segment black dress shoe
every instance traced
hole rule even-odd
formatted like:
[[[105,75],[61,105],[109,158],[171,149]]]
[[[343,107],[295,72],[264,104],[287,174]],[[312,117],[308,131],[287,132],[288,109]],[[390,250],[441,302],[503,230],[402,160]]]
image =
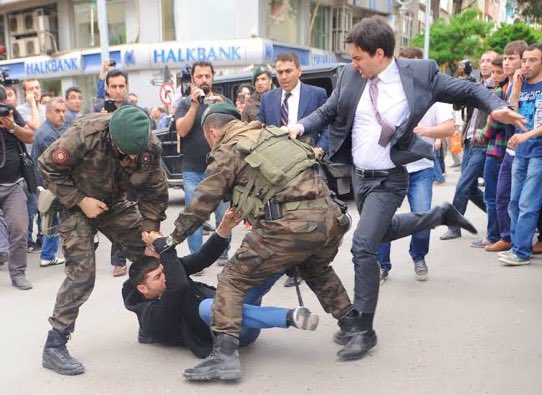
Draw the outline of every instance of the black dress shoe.
[[[352,338],[354,334],[355,333],[348,333],[345,331],[341,329],[340,329],[334,333],[333,337],[333,341],[337,344],[343,346],[347,344]]]
[[[377,342],[377,338],[376,334],[374,330],[367,330],[356,333],[351,339],[337,354],[340,359],[344,361],[353,360],[359,359],[366,355],[369,350],[376,346]]]
[[[443,225],[447,225],[450,229],[451,228],[455,227],[464,229],[473,234],[477,234],[477,231],[473,224],[469,221],[450,203],[446,202],[440,206],[443,210],[443,214],[444,218]],[[446,240],[442,238],[444,235],[440,239]]]

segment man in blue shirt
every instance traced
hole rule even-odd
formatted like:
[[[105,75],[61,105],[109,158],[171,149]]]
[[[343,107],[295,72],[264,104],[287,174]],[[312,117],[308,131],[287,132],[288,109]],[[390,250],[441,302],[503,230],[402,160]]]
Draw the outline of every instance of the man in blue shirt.
[[[526,130],[522,131],[516,128],[516,134],[510,138],[508,146],[517,149],[512,168],[512,186],[509,210],[511,221],[511,238],[513,247],[510,251],[499,253],[499,260],[505,265],[525,265],[531,263],[532,241],[535,231],[540,210],[542,206],[542,195],[540,191],[542,184],[542,44],[532,44],[523,52],[521,73],[523,82],[519,98],[519,105],[518,112],[524,116],[527,121]],[[515,85],[521,82],[517,81]]]
[[[65,113],[66,107],[64,99],[60,98],[53,98],[46,104],[46,119],[36,131],[35,141],[32,147],[32,158],[36,164],[39,156],[55,141],[62,135],[65,130]],[[59,241],[59,236],[52,237],[47,236],[47,232],[44,228],[43,244],[40,259],[40,266],[45,267],[55,265],[64,264],[66,260],[56,257]],[[37,170],[36,171],[36,176],[39,186],[44,186],[43,182]],[[52,226],[56,225],[56,221],[54,221]]]

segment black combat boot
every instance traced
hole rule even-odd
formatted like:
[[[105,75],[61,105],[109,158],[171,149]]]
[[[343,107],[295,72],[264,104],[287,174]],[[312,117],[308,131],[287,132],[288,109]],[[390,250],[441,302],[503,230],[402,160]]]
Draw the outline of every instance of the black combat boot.
[[[362,324],[362,319],[358,312],[357,314],[344,317],[338,321],[340,328],[340,330],[334,334],[334,340],[336,343],[344,346],[337,354],[341,360],[353,360],[362,358],[365,354],[377,344],[377,336],[373,329],[365,329]]]
[[[71,357],[67,349],[66,344],[70,336],[53,329],[48,332],[47,340],[44,347],[42,361],[42,366],[63,375],[78,375],[84,373],[84,366],[78,361],[75,358]]]
[[[240,361],[238,352],[239,340],[231,335],[221,333],[215,336],[213,343],[213,349],[210,355],[203,361],[194,367],[185,370],[183,376],[189,380],[213,380],[217,379],[226,380],[237,380],[241,378],[241,372]]]

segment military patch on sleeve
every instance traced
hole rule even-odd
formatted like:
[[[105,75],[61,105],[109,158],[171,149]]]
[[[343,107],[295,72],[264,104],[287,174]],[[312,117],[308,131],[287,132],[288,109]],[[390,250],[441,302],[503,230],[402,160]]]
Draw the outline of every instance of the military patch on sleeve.
[[[68,150],[67,149],[63,147],[58,147],[53,153],[53,160],[56,164],[61,165],[62,165],[68,162],[70,158],[70,154]]]

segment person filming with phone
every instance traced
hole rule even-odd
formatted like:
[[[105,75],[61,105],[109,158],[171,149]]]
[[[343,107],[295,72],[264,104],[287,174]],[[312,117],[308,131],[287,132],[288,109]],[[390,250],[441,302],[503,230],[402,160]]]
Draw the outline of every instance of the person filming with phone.
[[[26,277],[27,259],[27,236],[28,222],[27,199],[24,168],[27,158],[25,145],[34,142],[34,134],[17,110],[13,106],[6,104],[7,95],[4,87],[0,84],[0,214],[5,220],[7,224],[7,235],[0,235],[7,238],[9,245],[8,257],[4,256],[1,263],[8,261],[9,272],[13,286],[21,290],[28,290],[33,287]]]

